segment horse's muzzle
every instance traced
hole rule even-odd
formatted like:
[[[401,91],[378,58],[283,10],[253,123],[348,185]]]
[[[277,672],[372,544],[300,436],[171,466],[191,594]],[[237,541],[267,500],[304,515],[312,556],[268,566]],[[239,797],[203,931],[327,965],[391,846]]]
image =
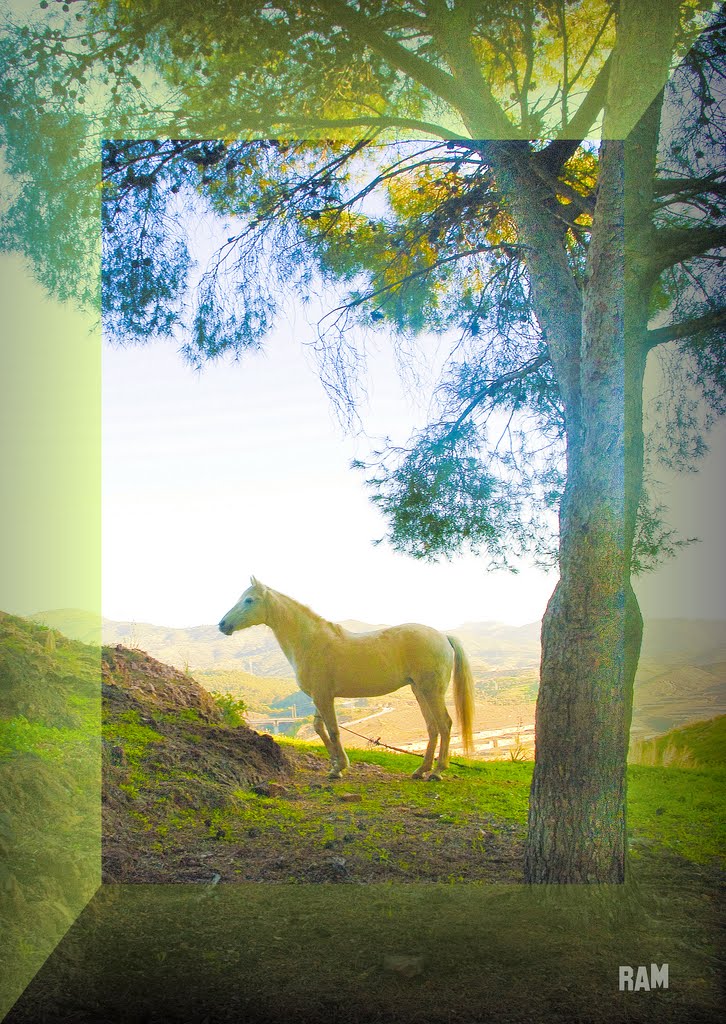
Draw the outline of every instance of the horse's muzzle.
[[[226,623],[224,619],[219,623],[218,627],[221,632],[226,635],[231,635],[233,631],[231,627]]]

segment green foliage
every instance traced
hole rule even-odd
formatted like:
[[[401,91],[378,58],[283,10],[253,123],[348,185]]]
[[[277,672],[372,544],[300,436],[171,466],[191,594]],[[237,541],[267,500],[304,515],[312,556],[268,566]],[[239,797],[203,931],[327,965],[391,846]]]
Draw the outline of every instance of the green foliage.
[[[223,714],[223,720],[227,725],[234,726],[242,725],[245,721],[244,716],[247,710],[247,705],[245,701],[228,693],[224,693],[212,691],[211,695]]]
[[[451,557],[464,549],[475,551],[485,550],[494,564],[509,565],[512,558],[541,541],[539,517],[534,514],[534,493],[527,493],[522,480],[505,480],[492,469],[494,459],[487,466],[478,454],[480,440],[472,424],[433,437],[423,432],[409,451],[389,468],[384,458],[377,468],[383,472],[367,480],[375,504],[380,508],[389,527],[387,537],[393,548],[423,559],[435,560],[442,556]],[[523,520],[522,509],[528,498],[530,513],[527,521]],[[354,463],[354,468],[367,468],[361,463]]]
[[[432,423],[404,447],[391,445],[368,464],[377,468],[370,482],[395,547],[428,559],[469,547],[493,559],[527,550],[552,562],[555,511],[563,490],[565,409],[544,336],[555,324],[539,323],[520,216],[501,181],[491,145],[473,139],[518,139],[507,151],[542,216],[556,222],[576,289],[583,290],[599,165],[594,145],[523,143],[522,139],[591,132],[607,93],[606,58],[614,44],[617,24],[609,3],[469,5],[460,16],[403,2],[385,10],[246,3],[239,10],[214,0],[214,24],[190,4],[157,0],[141,9],[122,2],[47,6],[6,34],[3,138],[16,191],[9,205],[0,245],[31,254],[52,293],[94,301],[96,137],[106,137],[102,155],[103,313],[108,335],[122,344],[185,333],[184,355],[194,364],[260,347],[290,287],[306,295],[337,287],[340,302],[318,327],[322,376],[344,420],[354,422],[365,355],[349,328],[383,328],[406,341],[422,329],[449,333],[453,349],[437,394]],[[715,94],[722,39],[715,31],[703,34],[669,87],[658,173],[685,180],[700,175],[703,188],[657,195],[652,222],[659,229],[722,223],[721,182],[713,174],[713,157],[720,152]],[[693,260],[676,260],[655,276],[651,310],[697,320],[721,303],[708,247]],[[682,341],[692,366],[689,376],[716,415],[723,405],[722,339],[717,318]],[[187,218],[207,212],[225,224],[227,238],[199,274]],[[678,543],[643,505],[640,549],[633,566],[677,550]],[[684,54],[706,16],[705,7],[684,3],[675,48]],[[681,432],[663,431],[665,440],[698,457],[697,425],[683,415]],[[474,61],[468,72],[451,60],[462,51]]]
[[[637,526],[631,561],[631,570],[635,576],[654,570],[666,559],[674,557],[680,550],[696,542],[698,538],[682,538],[666,521],[667,510],[664,504],[655,504],[647,487],[644,487],[638,510]]]
[[[141,194],[141,200],[134,210],[120,210],[114,198],[119,186],[112,184],[104,188],[103,217],[105,241],[102,260],[102,304],[104,319],[108,329],[117,337],[134,340],[150,337],[170,336],[179,319],[179,297],[188,284],[191,259],[185,240],[174,230],[174,218],[169,216],[166,202],[157,191],[147,186]],[[144,180],[143,167],[135,163],[136,170],[126,176],[136,183]],[[136,243],[130,252],[124,240],[132,233]],[[108,148],[113,154],[115,143],[108,143]],[[125,217],[130,219],[130,223],[124,223]]]
[[[435,558],[440,555],[451,556],[467,546],[474,550],[503,535],[495,524],[497,516],[506,507],[502,497],[494,498],[494,494],[500,490],[496,480],[486,477],[475,458],[457,459],[453,453],[447,453],[443,445],[422,445],[414,452],[410,452],[389,477],[369,480],[369,485],[377,489],[373,499],[389,523],[392,546],[420,558]]]
[[[424,558],[450,557],[462,549],[485,552],[496,566],[528,551],[548,566],[554,561],[555,515],[564,484],[565,413],[558,384],[535,319],[525,257],[516,226],[497,189],[486,149],[469,142],[403,144],[373,151],[364,144],[168,142],[109,143],[105,153],[105,225],[114,236],[106,251],[107,329],[117,340],[145,340],[150,330],[167,331],[184,315],[189,242],[180,237],[173,214],[180,192],[189,203],[241,218],[198,282],[184,353],[193,364],[260,345],[286,287],[306,291],[328,282],[344,289],[341,304],[318,324],[322,376],[344,419],[353,418],[363,357],[351,340],[351,326],[387,326],[403,338],[422,330],[457,331],[464,360],[450,358],[437,391],[438,416],[403,447],[391,444],[355,467],[375,471],[366,481],[389,527],[387,538],[396,549]],[[675,553],[683,543],[664,522],[662,509],[644,496],[638,512],[639,525],[632,566],[637,573]],[[567,188],[587,197],[598,177],[595,154],[582,148],[566,165]],[[586,216],[569,237],[568,254],[580,287],[589,244],[589,221]],[[178,258],[169,256],[173,238]]]

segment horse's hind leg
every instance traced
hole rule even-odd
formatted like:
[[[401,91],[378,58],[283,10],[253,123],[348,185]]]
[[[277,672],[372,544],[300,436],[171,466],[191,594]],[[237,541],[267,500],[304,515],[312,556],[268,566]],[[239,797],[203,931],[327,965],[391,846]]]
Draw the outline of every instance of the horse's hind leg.
[[[422,764],[413,773],[412,777],[416,779],[421,778],[432,769],[439,732],[435,718],[424,696],[418,689],[415,684],[412,684],[412,690],[418,702],[426,724],[429,740]]]
[[[442,685],[426,693],[426,699],[437,726],[440,737],[440,745],[437,766],[437,770],[429,776],[429,780],[437,780],[441,778],[440,773],[449,766],[449,750],[452,721],[445,704],[445,690]]]
[[[349,766],[349,760],[340,740],[340,734],[332,698],[318,698],[315,702],[318,714],[315,720],[321,719],[320,726],[315,725],[316,730],[323,740],[329,753],[332,765],[329,778],[339,778],[344,770]]]

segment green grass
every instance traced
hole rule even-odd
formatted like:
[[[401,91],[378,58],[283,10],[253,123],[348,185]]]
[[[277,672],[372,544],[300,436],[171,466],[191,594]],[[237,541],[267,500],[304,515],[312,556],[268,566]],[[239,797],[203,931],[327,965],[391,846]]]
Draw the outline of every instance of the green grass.
[[[629,760],[634,764],[688,767],[726,767],[726,715],[714,719],[698,722],[672,730],[661,736],[634,742],[631,747]]]
[[[726,715],[721,717],[675,729],[661,736],[633,745],[629,770],[629,798],[630,824],[636,836],[668,849],[696,863],[702,864],[721,858],[726,847],[726,829],[724,825],[724,793],[726,789]],[[637,844],[631,855],[637,858],[639,854]]]
[[[135,828],[155,832],[156,853],[173,852],[203,836],[239,844],[251,830],[259,839],[273,841],[284,835],[286,842],[312,843],[315,848],[339,841],[354,842],[356,851],[374,861],[387,861],[392,834],[406,831],[407,814],[433,818],[430,843],[438,843],[442,825],[469,824],[499,833],[509,823],[526,821],[531,765],[513,762],[452,768],[444,781],[435,786],[411,780],[409,775],[421,763],[419,758],[380,751],[350,751],[351,762],[374,764],[383,769],[379,779],[356,780],[354,767],[343,779],[330,786],[326,777],[327,756],[322,745],[283,739],[280,745],[287,750],[320,755],[319,783],[304,786],[305,803],[281,797],[260,795],[252,789],[208,789],[215,803],[204,797],[198,805],[183,806],[174,799],[159,799],[165,783],[171,780],[182,790],[179,768],[170,773],[164,766],[163,736],[141,723],[135,713],[128,713],[106,725],[106,737],[123,748],[126,772],[120,788],[136,801]],[[340,799],[349,793],[363,798],[350,804]],[[356,827],[361,820],[366,823],[363,832]]]
[[[271,1024],[345,1021],[349,1024],[437,1024],[482,1021],[601,1024],[713,1024],[720,1019],[716,924],[699,894],[667,887],[665,892],[630,891],[628,887],[389,885],[364,886],[262,885],[117,885],[104,887],[41,973],[16,1012],[17,1024],[73,1018],[81,1005],[88,1020],[261,1021]],[[671,963],[671,990],[637,995],[617,992],[618,964]],[[404,954],[420,960],[421,972],[409,977],[389,968],[388,959]]]
[[[0,972],[0,1016],[39,967],[99,884],[100,803],[100,649],[69,640],[55,631],[15,616],[0,613],[0,765],[3,805],[0,815],[0,889],[8,898],[0,901],[0,959],[7,969]]]
[[[643,841],[668,850],[699,865],[719,859],[726,847],[723,809],[726,786],[726,768],[685,769],[655,766],[630,766],[628,770],[628,823],[633,845],[632,855],[637,858]],[[471,816],[489,816],[526,823],[533,762],[467,762],[457,757],[466,767],[452,767],[447,774],[449,782],[437,787],[437,810],[445,820],[458,821]],[[430,789],[406,783],[392,788],[388,782],[381,786],[372,786],[366,796],[366,806],[374,810],[376,801],[396,802],[402,800],[421,809],[430,807]],[[410,773],[421,763],[417,757],[376,750],[349,750],[351,764],[362,762],[378,765],[388,771]],[[281,745],[325,754],[322,745],[283,740]],[[340,784],[337,792],[359,791],[352,776]],[[708,748],[715,758],[718,749],[710,737]],[[689,736],[707,734],[714,730],[689,731]]]
[[[446,782],[435,790],[442,802],[437,805],[441,813],[450,815],[454,818],[482,812],[519,821],[526,820],[529,789],[531,781],[532,763],[505,761],[485,764],[481,762],[467,761],[457,757],[463,768],[453,765],[446,773]],[[422,763],[419,757],[380,750],[351,749],[347,752],[352,765],[359,763],[373,764],[393,773],[403,773],[408,776]],[[373,800],[380,791],[380,798],[393,801],[405,799],[407,803],[425,809],[430,805],[431,788],[406,781],[393,788],[387,781],[384,786],[372,785],[367,797]],[[297,741],[284,738],[279,741],[284,750],[286,744],[295,749],[311,751],[328,757],[322,745]],[[336,793],[357,792],[366,787],[357,786],[352,773],[336,784]]]
[[[723,857],[726,846],[726,829],[724,825],[724,793],[726,789],[726,768],[694,769],[631,766],[628,773],[629,783],[629,825],[635,839],[644,839],[669,850],[695,863],[704,864]],[[639,857],[637,843],[630,856]]]
[[[204,800],[204,806],[183,808],[171,802],[152,799],[158,784],[171,777],[163,767],[165,737],[142,722],[137,712],[127,712],[106,725],[105,737],[123,748],[128,772],[121,786],[134,800],[144,791],[159,833],[171,842],[181,829],[201,829],[203,821],[212,821],[212,834],[223,833],[219,838],[231,837],[251,828],[271,837],[282,832],[323,842],[336,838],[337,832],[324,818],[338,815],[342,831],[357,812],[364,814],[371,827],[359,844],[372,857],[387,857],[386,829],[376,829],[376,816],[398,808],[425,815],[435,807],[437,821],[444,823],[483,823],[496,831],[507,822],[526,824],[533,762],[476,762],[457,757],[442,783],[434,787],[415,783],[408,778],[421,762],[419,757],[378,749],[348,750],[353,769],[331,788],[325,785],[306,794],[315,807],[314,820],[293,801],[261,796],[250,790],[221,791],[217,806]],[[697,725],[670,735],[669,741],[713,764],[698,768],[631,765],[628,770],[628,826],[633,860],[641,858],[646,847],[666,850],[699,865],[719,860],[724,848],[723,797],[726,768],[717,766],[724,729],[721,721]],[[325,783],[327,756],[322,744],[306,743],[285,737],[278,740],[284,750],[314,753],[321,757],[320,782]],[[369,763],[399,777],[362,782],[356,781],[355,764]],[[363,802],[341,807],[340,796],[350,792],[361,795]],[[184,712],[178,718],[188,726],[194,723]],[[182,781],[177,769],[173,781]]]
[[[152,745],[162,745],[165,741],[164,736],[141,722],[139,712],[134,709],[123,713],[110,722],[104,725],[104,739],[122,748],[129,771],[126,780],[118,787],[133,798],[137,798],[141,787],[153,786],[153,777],[146,768],[147,756]]]
[[[71,729],[45,724],[36,720],[30,720],[20,715],[8,720],[0,721],[0,759],[22,753],[30,753],[44,761],[59,763],[83,752],[88,743],[88,732],[82,729]]]

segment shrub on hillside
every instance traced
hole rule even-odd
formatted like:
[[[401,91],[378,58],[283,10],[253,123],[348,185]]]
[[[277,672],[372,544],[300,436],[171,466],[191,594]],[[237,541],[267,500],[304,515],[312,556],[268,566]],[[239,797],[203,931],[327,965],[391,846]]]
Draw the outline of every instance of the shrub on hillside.
[[[216,692],[212,692],[211,695],[215,702],[222,712],[224,723],[231,726],[236,726],[244,724],[244,716],[247,711],[247,704],[243,699],[235,698],[232,694]]]

